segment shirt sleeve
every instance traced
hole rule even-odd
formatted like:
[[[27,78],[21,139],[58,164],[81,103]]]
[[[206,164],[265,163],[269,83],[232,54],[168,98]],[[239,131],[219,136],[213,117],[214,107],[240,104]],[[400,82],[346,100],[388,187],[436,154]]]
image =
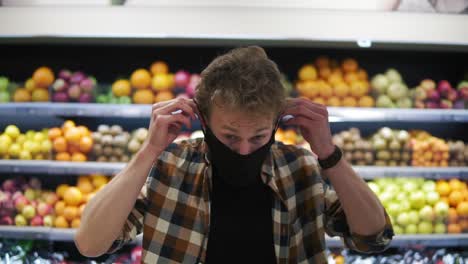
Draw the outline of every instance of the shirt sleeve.
[[[363,236],[351,232],[343,209],[335,191],[331,189],[328,184],[324,184],[325,198],[325,217],[324,224],[326,233],[330,236],[338,236],[342,237],[344,243],[348,248],[359,252],[370,253],[381,252],[388,248],[394,234],[390,219],[386,211],[384,209],[386,221],[385,228],[376,234]]]
[[[145,183],[141,190],[133,208],[130,213],[124,225],[118,238],[114,241],[112,245],[109,249],[107,253],[113,253],[121,248],[127,243],[135,239],[135,237],[143,231],[143,222],[145,213],[147,209],[148,200],[147,199],[147,183]]]

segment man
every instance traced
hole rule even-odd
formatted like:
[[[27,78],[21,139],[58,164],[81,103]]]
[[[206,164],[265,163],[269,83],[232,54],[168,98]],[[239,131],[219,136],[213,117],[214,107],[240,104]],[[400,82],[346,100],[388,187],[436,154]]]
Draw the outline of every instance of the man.
[[[215,59],[202,73],[194,101],[187,99],[177,99],[154,105],[147,140],[133,160],[101,191],[88,203],[82,217],[82,223],[75,237],[76,245],[83,255],[94,256],[113,251],[132,239],[139,233],[143,232],[144,263],[326,263],[324,233],[343,236],[347,247],[366,252],[385,250],[393,235],[390,222],[380,202],[364,182],[341,156],[340,150],[333,145],[326,107],[303,99],[286,100],[278,68],[258,46],[236,49]],[[278,121],[299,127],[318,159],[305,149],[273,142]],[[183,125],[190,128],[192,120],[198,118],[202,122],[205,138],[172,144]],[[334,190],[323,182],[328,178]]]

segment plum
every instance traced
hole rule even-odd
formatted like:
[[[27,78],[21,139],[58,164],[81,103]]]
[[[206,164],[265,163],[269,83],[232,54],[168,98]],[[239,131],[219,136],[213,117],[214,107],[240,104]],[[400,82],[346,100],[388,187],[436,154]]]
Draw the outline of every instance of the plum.
[[[71,71],[67,70],[68,69],[64,69],[60,71],[58,75],[60,79],[62,79],[66,81],[69,81],[72,75]]]
[[[67,102],[69,101],[69,97],[68,97],[67,93],[63,92],[58,92],[53,95],[53,101],[56,102]]]
[[[78,71],[74,73],[73,73],[71,77],[70,78],[70,82],[73,84],[80,84],[82,80],[83,81],[86,77],[86,76],[83,72],[79,71]]]
[[[68,90],[68,95],[70,99],[74,100],[78,100],[81,94],[81,89],[79,85],[77,84],[73,84]]]
[[[440,100],[440,96],[439,92],[438,92],[435,90],[429,90],[427,95],[428,99],[434,101],[438,101]]]
[[[438,87],[437,89],[439,93],[442,97],[446,97],[450,90],[452,90],[452,88],[450,84],[447,80],[443,80],[439,82]]]
[[[4,216],[0,218],[0,225],[13,225],[14,222],[11,216]]]
[[[175,75],[174,77],[175,81],[175,85],[178,87],[186,87],[188,84],[190,80],[190,73],[184,70],[179,70]]]
[[[453,108],[453,104],[452,101],[448,100],[444,100],[446,99],[442,100],[440,104],[440,108],[446,109],[450,109]]]
[[[458,100],[453,104],[453,108],[456,109],[464,109],[465,107],[465,102],[462,100]]]
[[[88,93],[84,93],[80,95],[79,100],[80,103],[91,103],[93,99],[92,95]]]
[[[92,80],[90,78],[86,78],[80,82],[80,86],[83,92],[87,93],[91,93],[92,92],[94,88],[94,84]]]
[[[68,85],[64,79],[57,79],[53,84],[52,86],[53,90],[57,92],[64,91],[68,89]]]

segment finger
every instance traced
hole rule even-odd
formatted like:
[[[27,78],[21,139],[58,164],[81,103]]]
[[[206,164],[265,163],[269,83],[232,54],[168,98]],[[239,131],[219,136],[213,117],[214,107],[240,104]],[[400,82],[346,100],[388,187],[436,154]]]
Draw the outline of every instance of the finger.
[[[158,115],[157,120],[157,122],[167,127],[172,124],[174,123],[178,123],[182,125],[184,125],[188,128],[191,128],[191,123],[189,117],[183,115],[177,114],[179,115]]]
[[[322,121],[327,119],[327,117],[310,109],[306,106],[302,105],[299,105],[295,107],[287,110],[287,115],[291,115],[294,117],[284,121],[286,123],[299,117],[304,117],[311,120],[318,121]]]
[[[195,114],[193,109],[192,108],[192,107],[182,100],[176,100],[178,101],[173,101],[173,102],[155,110],[154,111],[153,113],[157,115],[167,115],[177,111],[178,110],[182,110],[183,114],[191,116],[193,118],[195,118]]]
[[[322,115],[327,116],[328,116],[328,112],[326,106],[319,104],[313,102],[307,99],[301,98],[294,98],[296,99],[292,100],[288,106],[288,107],[285,112],[287,112],[291,109],[292,109],[296,108],[300,106],[304,106],[309,109]]]
[[[291,125],[292,126],[307,127],[314,124],[318,123],[320,121],[314,120],[312,120],[308,118],[300,116],[300,117],[295,118],[287,121],[287,122],[284,123],[289,126]]]

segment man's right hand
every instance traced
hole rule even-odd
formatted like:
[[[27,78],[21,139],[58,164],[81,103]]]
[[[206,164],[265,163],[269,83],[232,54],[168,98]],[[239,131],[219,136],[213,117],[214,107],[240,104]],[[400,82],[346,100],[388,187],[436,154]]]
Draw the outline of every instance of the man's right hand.
[[[191,128],[191,119],[196,119],[195,112],[196,106],[192,99],[180,98],[154,104],[152,110],[149,128],[148,136],[143,146],[148,151],[152,153],[162,153],[166,148],[170,144],[176,139],[184,124],[187,128]],[[180,112],[179,109],[183,112],[172,114],[177,111]]]

